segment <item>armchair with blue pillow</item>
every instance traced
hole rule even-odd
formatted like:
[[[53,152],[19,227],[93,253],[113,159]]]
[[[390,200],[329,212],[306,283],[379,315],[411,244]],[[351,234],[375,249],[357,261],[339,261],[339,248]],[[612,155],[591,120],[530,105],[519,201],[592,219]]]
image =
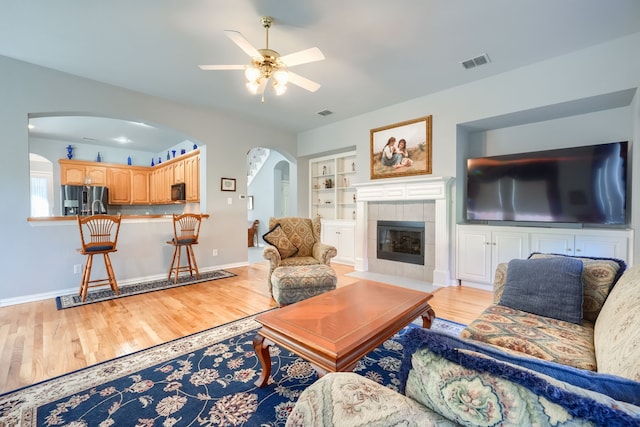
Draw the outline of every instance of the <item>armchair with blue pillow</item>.
[[[640,272],[640,265],[626,270],[625,263],[609,259],[577,258],[546,254],[532,254],[529,260],[518,260],[498,266],[494,287],[494,305],[488,308],[457,337],[418,328],[403,335],[404,358],[402,367],[400,393],[353,373],[334,373],[326,375],[302,393],[287,422],[288,426],[326,426],[330,425],[371,426],[533,425],[546,426],[640,426]]]

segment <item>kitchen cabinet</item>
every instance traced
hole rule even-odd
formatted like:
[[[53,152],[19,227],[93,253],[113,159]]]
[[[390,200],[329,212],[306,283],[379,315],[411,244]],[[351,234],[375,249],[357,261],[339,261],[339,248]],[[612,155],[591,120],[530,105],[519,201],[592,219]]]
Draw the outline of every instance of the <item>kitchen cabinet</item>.
[[[355,221],[351,220],[322,220],[321,233],[321,242],[333,246],[337,247],[337,255],[331,261],[342,264],[355,265]]]
[[[185,160],[180,160],[175,163],[171,165],[173,169],[173,175],[172,184],[179,183],[184,183],[185,181]]]
[[[109,203],[116,205],[126,205],[167,204],[174,203],[171,199],[171,185],[177,183],[185,183],[186,191],[186,201],[191,202],[200,202],[200,160],[199,151],[195,151],[151,167],[114,164],[63,159],[59,160],[62,185],[84,185],[105,186],[109,187]]]
[[[138,204],[146,204],[150,203],[150,194],[149,190],[150,180],[150,171],[145,169],[140,169],[136,168],[131,170],[131,204],[135,205]]]
[[[61,185],[82,185],[105,186],[107,181],[106,171],[106,167],[99,163],[60,159],[59,162],[61,174]]]
[[[131,172],[129,168],[123,167],[109,167],[107,173],[107,186],[109,190],[109,204],[119,205],[130,204],[131,202]]]
[[[197,202],[201,199],[199,198],[200,168],[200,156],[193,156],[184,160],[184,175],[186,191],[186,200],[189,202]]]
[[[114,205],[137,204],[149,204],[149,173],[148,168],[138,167],[111,167],[107,169],[108,174],[107,185],[109,189],[109,203]]]
[[[629,230],[611,229],[581,229],[469,225],[457,225],[457,277],[464,283],[489,287],[493,282],[495,270],[498,264],[513,259],[527,259],[532,252],[563,254],[575,256],[616,258],[628,262],[632,257],[633,232]]]

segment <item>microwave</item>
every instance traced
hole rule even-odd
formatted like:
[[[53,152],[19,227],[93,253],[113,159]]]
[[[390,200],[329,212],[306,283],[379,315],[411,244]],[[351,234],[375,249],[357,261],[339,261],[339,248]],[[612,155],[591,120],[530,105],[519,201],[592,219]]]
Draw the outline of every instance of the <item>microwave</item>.
[[[177,183],[179,184],[175,184],[171,185],[171,200],[174,201],[186,201],[185,183]]]

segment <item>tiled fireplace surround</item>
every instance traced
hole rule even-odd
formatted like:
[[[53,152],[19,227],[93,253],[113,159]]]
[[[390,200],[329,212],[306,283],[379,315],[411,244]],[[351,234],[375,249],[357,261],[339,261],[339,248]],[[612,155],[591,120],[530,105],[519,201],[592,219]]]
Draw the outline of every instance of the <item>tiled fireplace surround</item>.
[[[361,183],[355,185],[357,192],[357,210],[356,221],[355,270],[396,276],[431,283],[440,286],[447,286],[451,284],[450,258],[450,189],[451,177],[431,177],[430,178],[404,179],[399,178],[391,181]],[[380,259],[376,258],[376,229],[378,220],[409,221],[425,221],[425,266]]]

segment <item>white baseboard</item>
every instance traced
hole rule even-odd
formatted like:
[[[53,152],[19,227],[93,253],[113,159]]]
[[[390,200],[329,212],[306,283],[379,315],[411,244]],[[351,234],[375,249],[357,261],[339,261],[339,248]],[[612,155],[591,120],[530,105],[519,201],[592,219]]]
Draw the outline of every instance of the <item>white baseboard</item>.
[[[57,296],[70,295],[78,293],[79,285],[72,288],[61,289],[43,293],[33,294],[10,298],[0,299],[0,307],[8,306],[51,299],[54,300]],[[149,281],[160,280],[167,277],[167,273],[129,279],[118,279],[118,285],[122,286]],[[222,269],[242,267],[250,264],[247,262],[241,262],[217,266],[201,268],[198,270],[203,273]]]

